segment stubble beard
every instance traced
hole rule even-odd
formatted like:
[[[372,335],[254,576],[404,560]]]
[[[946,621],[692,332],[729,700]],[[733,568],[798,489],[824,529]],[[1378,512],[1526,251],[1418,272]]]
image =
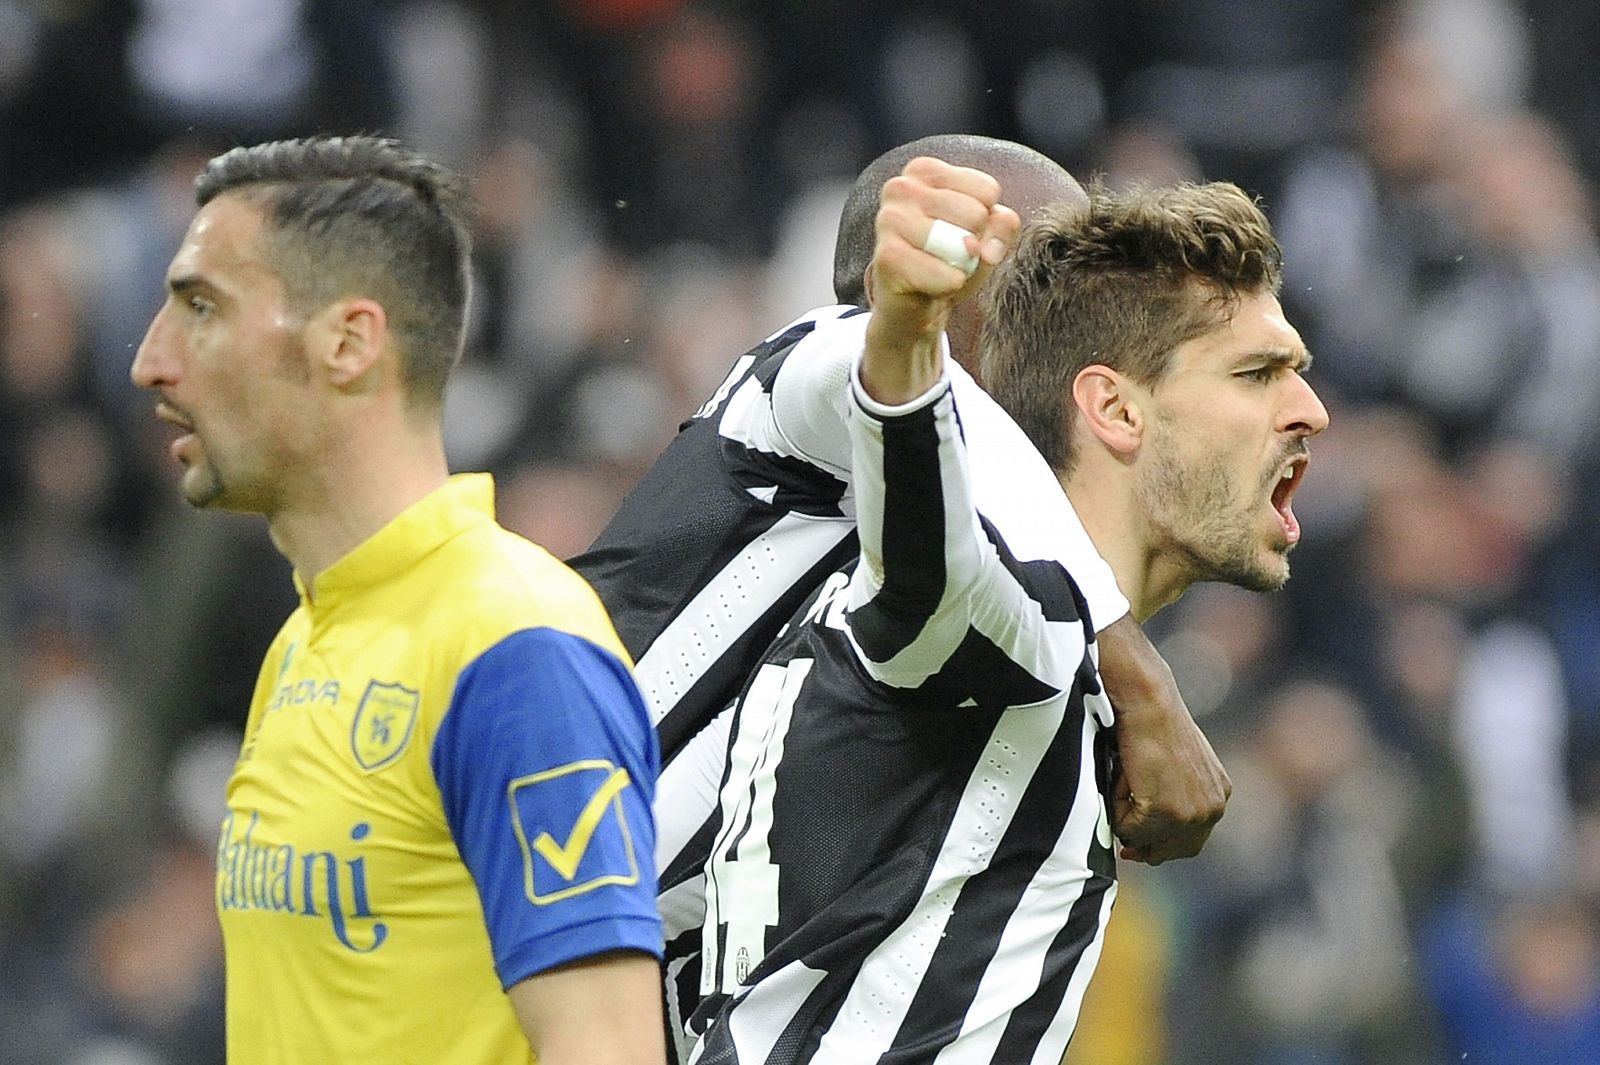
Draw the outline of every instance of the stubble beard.
[[[1191,583],[1218,581],[1261,593],[1282,590],[1289,577],[1288,544],[1264,556],[1254,516],[1260,501],[1253,498],[1240,499],[1233,480],[1220,458],[1203,459],[1187,469],[1171,444],[1171,436],[1167,432],[1157,439],[1152,467],[1138,487],[1138,502],[1159,535],[1157,549],[1180,557],[1193,577]],[[1269,490],[1264,486],[1251,485],[1251,489]]]
[[[187,502],[196,509],[214,509],[243,513],[269,514],[269,486],[250,474],[256,464],[246,461],[234,462],[232,475],[225,477],[202,440],[199,460],[186,470],[182,482],[182,492]],[[302,384],[311,379],[302,348],[294,347],[281,352],[273,368],[273,373],[279,378]]]

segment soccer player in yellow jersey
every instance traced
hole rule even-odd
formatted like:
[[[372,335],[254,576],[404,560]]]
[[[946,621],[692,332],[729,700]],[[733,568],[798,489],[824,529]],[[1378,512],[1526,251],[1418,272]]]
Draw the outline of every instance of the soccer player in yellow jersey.
[[[663,1060],[651,802],[658,761],[656,741],[614,630],[589,586],[542,550],[496,525],[488,476],[448,476],[439,425],[445,380],[462,347],[469,253],[456,177],[391,141],[359,137],[280,142],[233,150],[211,161],[197,181],[198,212],[167,272],[167,296],[133,362],[134,382],[157,393],[156,413],[180,431],[171,445],[190,504],[264,514],[276,545],[293,565],[301,600],[264,660],[227,798],[217,853],[217,901],[226,942],[228,1050],[233,1065],[357,1063],[642,1065]]]

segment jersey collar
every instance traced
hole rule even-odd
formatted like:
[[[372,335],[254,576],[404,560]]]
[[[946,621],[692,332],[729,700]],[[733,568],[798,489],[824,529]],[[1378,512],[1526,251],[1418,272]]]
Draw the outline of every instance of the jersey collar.
[[[323,610],[340,599],[393,580],[417,561],[467,528],[494,521],[494,484],[491,475],[484,473],[454,475],[443,485],[415,503],[314,579],[310,596],[298,573],[293,578],[303,606]]]

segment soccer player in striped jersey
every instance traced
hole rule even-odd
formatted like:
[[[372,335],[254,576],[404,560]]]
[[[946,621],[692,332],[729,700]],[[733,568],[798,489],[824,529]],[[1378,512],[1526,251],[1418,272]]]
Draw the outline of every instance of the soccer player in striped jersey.
[[[845,405],[862,558],[830,579],[769,651],[738,702],[710,862],[696,1061],[706,1064],[1059,1062],[1071,1034],[1116,891],[1107,811],[1110,704],[1100,683],[1084,591],[1063,561],[1057,527],[1065,502],[992,483],[976,454],[989,412],[969,410],[939,335],[952,304],[977,283],[922,247],[935,217],[992,237],[1000,187],[985,175],[922,158],[886,186],[878,219],[873,310],[859,362],[840,379],[816,376],[817,403]],[[1235,187],[1216,183],[1118,197],[1097,189],[1088,206],[1057,210],[1029,230],[996,281],[984,330],[984,380],[1059,478],[1140,621],[1175,599],[1194,581],[1220,579],[1264,590],[1282,585],[1299,528],[1289,504],[1305,467],[1308,438],[1325,428],[1328,414],[1301,375],[1310,357],[1279,306],[1280,252],[1261,211]]]
[[[736,360],[720,387],[689,419],[588,550],[568,562],[598,590],[637,665],[636,674],[657,722],[670,794],[674,775],[719,777],[720,765],[705,773],[671,768],[680,753],[732,701],[768,642],[825,575],[856,555],[852,492],[842,430],[821,451],[834,461],[816,461],[791,446],[768,401],[748,402],[756,388],[766,395],[783,364],[824,358],[838,336],[851,343],[850,330],[835,331],[832,323],[859,314],[868,302],[863,282],[874,244],[873,227],[881,186],[911,159],[923,155],[982,169],[1005,181],[1011,206],[1026,220],[1052,202],[1084,200],[1081,186],[1052,159],[1015,142],[965,134],[928,136],[890,150],[867,166],[854,184],[840,218],[833,281],[840,304],[806,313]],[[1220,764],[1188,715],[1170,672],[1135,621],[1125,615],[1101,617],[1102,668],[1126,726],[1118,735],[1123,772],[1112,817],[1126,857],[1154,862],[1196,854],[1224,809],[1230,786]],[[976,297],[954,307],[949,332],[952,355],[967,370],[976,370],[980,312]],[[698,739],[690,761],[719,760],[724,730]],[[1079,565],[1106,575],[1103,563],[1090,549]],[[674,856],[673,826],[663,825],[663,854]],[[736,392],[747,400],[729,405]]]
[[[1082,188],[1062,167],[1024,145],[972,135],[942,135],[914,141],[883,154],[861,173],[841,214],[833,279],[841,305],[807,313],[738,359],[716,393],[689,420],[589,550],[570,561],[598,590],[636,661],[638,678],[658,724],[665,770],[658,790],[659,856],[669,960],[668,1009],[672,1016],[691,1011],[699,978],[696,958],[703,915],[703,861],[727,748],[728,706],[781,626],[826,576],[857,554],[847,440],[839,412],[822,412],[820,429],[808,434],[793,421],[817,414],[792,408],[787,423],[776,380],[786,364],[841,376],[861,341],[865,273],[874,247],[873,222],[882,185],[914,157],[931,154],[1002,176],[1010,203],[1027,218],[1057,200],[1083,202]],[[1077,552],[1070,566],[1088,588],[1107,591],[1095,608],[1104,677],[1121,719],[1112,821],[1128,858],[1153,862],[1196,854],[1225,807],[1229,785],[1220,763],[1186,712],[1168,669],[1140,629],[1069,507],[1061,516],[1062,544]],[[1005,431],[980,449],[992,458],[993,476],[1015,485],[1014,470],[1038,463],[1030,443]],[[969,297],[953,310],[949,332],[953,356],[969,369],[977,364],[978,300]],[[1016,490],[1033,495],[1058,491],[1049,469],[1035,468],[1035,481]],[[973,381],[958,369],[957,387],[977,391]],[[964,402],[972,411],[987,401],[979,394]]]

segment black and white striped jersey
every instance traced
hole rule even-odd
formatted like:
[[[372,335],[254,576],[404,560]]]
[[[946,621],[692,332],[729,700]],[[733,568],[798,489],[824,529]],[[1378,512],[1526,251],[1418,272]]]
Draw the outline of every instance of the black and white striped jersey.
[[[831,577],[769,651],[737,703],[707,879],[697,1060],[705,1065],[819,1065],[827,1063],[1059,1062],[1098,955],[1116,885],[1105,799],[1111,709],[1098,684],[1089,611],[1073,577],[1076,518],[1043,462],[986,396],[944,382],[920,402],[882,409],[849,384],[845,387],[861,560]]]
[[[867,316],[857,308],[839,306],[812,311],[739,358],[715,394],[686,423],[589,550],[569,562],[595,586],[636,663],[636,673],[659,729],[664,767],[657,789],[657,861],[667,945],[669,1025],[677,1032],[677,1012],[692,1009],[699,981],[698,952],[704,912],[703,875],[725,763],[733,700],[776,634],[826,577],[858,553],[847,426],[849,370],[863,347]],[[1040,534],[1079,578],[1100,628],[1126,613],[1127,605],[1045,464],[1009,417],[953,363],[952,386],[960,398],[980,493],[1002,508],[1042,497],[1059,500],[1058,522]]]
[[[625,500],[593,545],[567,562],[595,587],[635,662],[635,675],[655,719],[665,765],[737,695],[756,660],[797,607],[825,576],[856,554],[846,443],[840,433],[831,453],[803,457],[776,426],[771,393],[779,370],[791,359],[806,360],[833,347],[826,336],[814,337],[817,327],[865,315],[860,308],[837,306],[812,310],[739,358],[712,397],[690,418]]]
[[[791,361],[831,372],[842,382],[852,346],[860,347],[860,328],[839,329],[862,309],[836,305],[809,312],[738,358],[717,390],[685,423],[588,550],[568,562],[596,588],[635,664],[635,674],[656,723],[664,769],[657,787],[657,862],[666,944],[666,1011],[677,1054],[688,1048],[682,1022],[697,1001],[699,941],[704,914],[703,865],[725,760],[732,702],[772,638],[823,578],[857,553],[849,479],[848,442],[842,427],[811,442],[810,452],[802,453],[786,437],[772,396],[779,370]],[[788,374],[788,394],[814,389],[807,374]]]

